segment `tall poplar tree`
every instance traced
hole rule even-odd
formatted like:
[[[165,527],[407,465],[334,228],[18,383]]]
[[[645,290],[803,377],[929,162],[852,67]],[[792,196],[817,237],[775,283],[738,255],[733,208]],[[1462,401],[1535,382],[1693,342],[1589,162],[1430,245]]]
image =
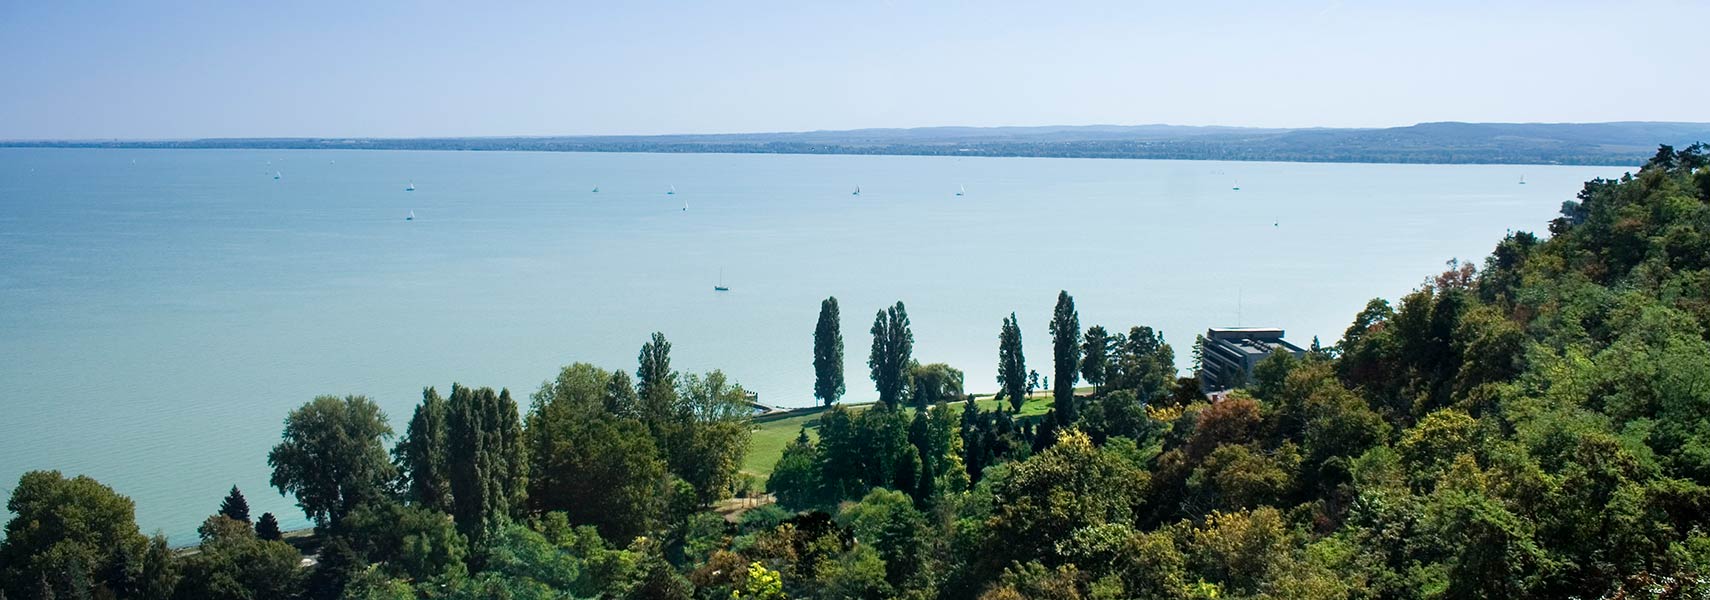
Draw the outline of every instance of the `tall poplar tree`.
[[[453,511],[447,434],[448,404],[432,386],[422,391],[422,401],[416,408],[403,437],[393,451],[394,459],[405,481],[404,494],[408,500],[420,506],[448,513]]]
[[[454,502],[453,515],[463,533],[476,543],[521,513],[526,495],[526,468],[522,451],[523,439],[517,405],[507,390],[496,393],[490,388],[472,389],[455,384],[449,402],[448,436],[449,440],[450,480]]]
[[[834,297],[829,297],[822,302],[814,335],[814,344],[815,396],[828,406],[836,402],[846,391],[844,372],[844,345],[842,336],[838,300]]]
[[[904,304],[899,300],[895,305],[885,310],[878,311],[871,332],[874,337],[869,359],[871,375],[879,394],[879,402],[887,407],[897,407],[904,399],[904,389],[908,380],[908,371],[912,362],[913,337]]]
[[[997,380],[1003,393],[1014,409],[1018,410],[1026,402],[1027,379],[1028,373],[1022,348],[1022,337],[1014,312],[1004,320],[1000,334],[999,363]]]
[[[643,345],[638,355],[637,392],[640,407],[639,416],[656,438],[662,436],[671,422],[677,401],[676,392],[677,374],[671,370],[670,359],[671,344],[660,331],[651,335],[650,341]]]
[[[1060,423],[1065,425],[1073,423],[1078,415],[1074,394],[1074,388],[1079,375],[1081,355],[1081,335],[1078,315],[1072,297],[1065,291],[1060,291],[1052,319],[1049,326],[1053,338],[1054,364],[1053,390],[1054,406]]]
[[[1105,328],[1099,324],[1087,329],[1082,346],[1083,350],[1081,365],[1081,375],[1084,380],[1097,388],[1101,388],[1105,380],[1109,351],[1108,346],[1108,335]]]

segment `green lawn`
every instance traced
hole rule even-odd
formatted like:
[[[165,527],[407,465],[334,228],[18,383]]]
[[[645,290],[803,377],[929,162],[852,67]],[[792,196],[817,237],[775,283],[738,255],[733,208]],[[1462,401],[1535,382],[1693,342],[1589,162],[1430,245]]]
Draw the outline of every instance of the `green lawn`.
[[[797,436],[799,431],[805,426],[811,439],[817,439],[817,428],[819,415],[824,408],[794,410],[788,414],[755,423],[748,452],[741,472],[755,476],[761,486],[769,476],[786,445]],[[1052,404],[1049,393],[1041,392],[1032,396],[1023,404],[1020,414],[1025,417],[1045,414]],[[978,396],[975,403],[983,410],[992,410],[999,404],[990,396]],[[843,404],[851,410],[862,410],[869,407],[871,403]],[[959,416],[966,404],[960,402],[949,405],[953,413]],[[1089,388],[1077,392],[1091,392]]]

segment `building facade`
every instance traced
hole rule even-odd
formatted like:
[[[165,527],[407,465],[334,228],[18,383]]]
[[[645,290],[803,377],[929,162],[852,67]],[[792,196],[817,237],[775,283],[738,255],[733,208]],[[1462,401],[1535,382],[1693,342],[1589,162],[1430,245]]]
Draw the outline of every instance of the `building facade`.
[[[1212,328],[1207,331],[1201,354],[1201,370],[1199,375],[1203,392],[1209,394],[1245,387],[1251,380],[1254,367],[1262,360],[1275,352],[1288,352],[1299,358],[1304,356],[1305,350],[1285,340],[1283,328],[1239,328]]]

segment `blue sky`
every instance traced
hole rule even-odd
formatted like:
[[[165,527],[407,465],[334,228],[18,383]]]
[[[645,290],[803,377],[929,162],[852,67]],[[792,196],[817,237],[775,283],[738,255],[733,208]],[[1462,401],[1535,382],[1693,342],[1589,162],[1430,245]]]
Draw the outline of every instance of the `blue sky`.
[[[1629,2],[1316,1],[1312,2],[948,2],[784,1],[527,3],[349,2],[47,2],[0,0],[0,138],[177,138],[215,136],[366,136],[517,135],[767,131],[948,125],[1145,124],[1288,126],[1387,126],[1439,120],[1496,121],[1710,120],[1701,28],[1710,22],[1710,3],[1693,0],[1640,0]]]

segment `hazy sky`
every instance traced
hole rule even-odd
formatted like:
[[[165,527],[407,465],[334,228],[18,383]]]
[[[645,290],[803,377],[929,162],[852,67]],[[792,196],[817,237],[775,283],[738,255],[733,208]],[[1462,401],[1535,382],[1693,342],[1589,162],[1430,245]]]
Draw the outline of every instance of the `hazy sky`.
[[[739,1],[692,3],[638,2],[111,2],[0,0],[0,138],[175,138],[217,136],[401,136],[775,131],[946,125],[1138,124],[1154,123],[1274,126],[1387,126],[1439,120],[1510,121],[1710,120],[1703,45],[1710,4],[1701,0],[1555,1],[1076,2]]]

